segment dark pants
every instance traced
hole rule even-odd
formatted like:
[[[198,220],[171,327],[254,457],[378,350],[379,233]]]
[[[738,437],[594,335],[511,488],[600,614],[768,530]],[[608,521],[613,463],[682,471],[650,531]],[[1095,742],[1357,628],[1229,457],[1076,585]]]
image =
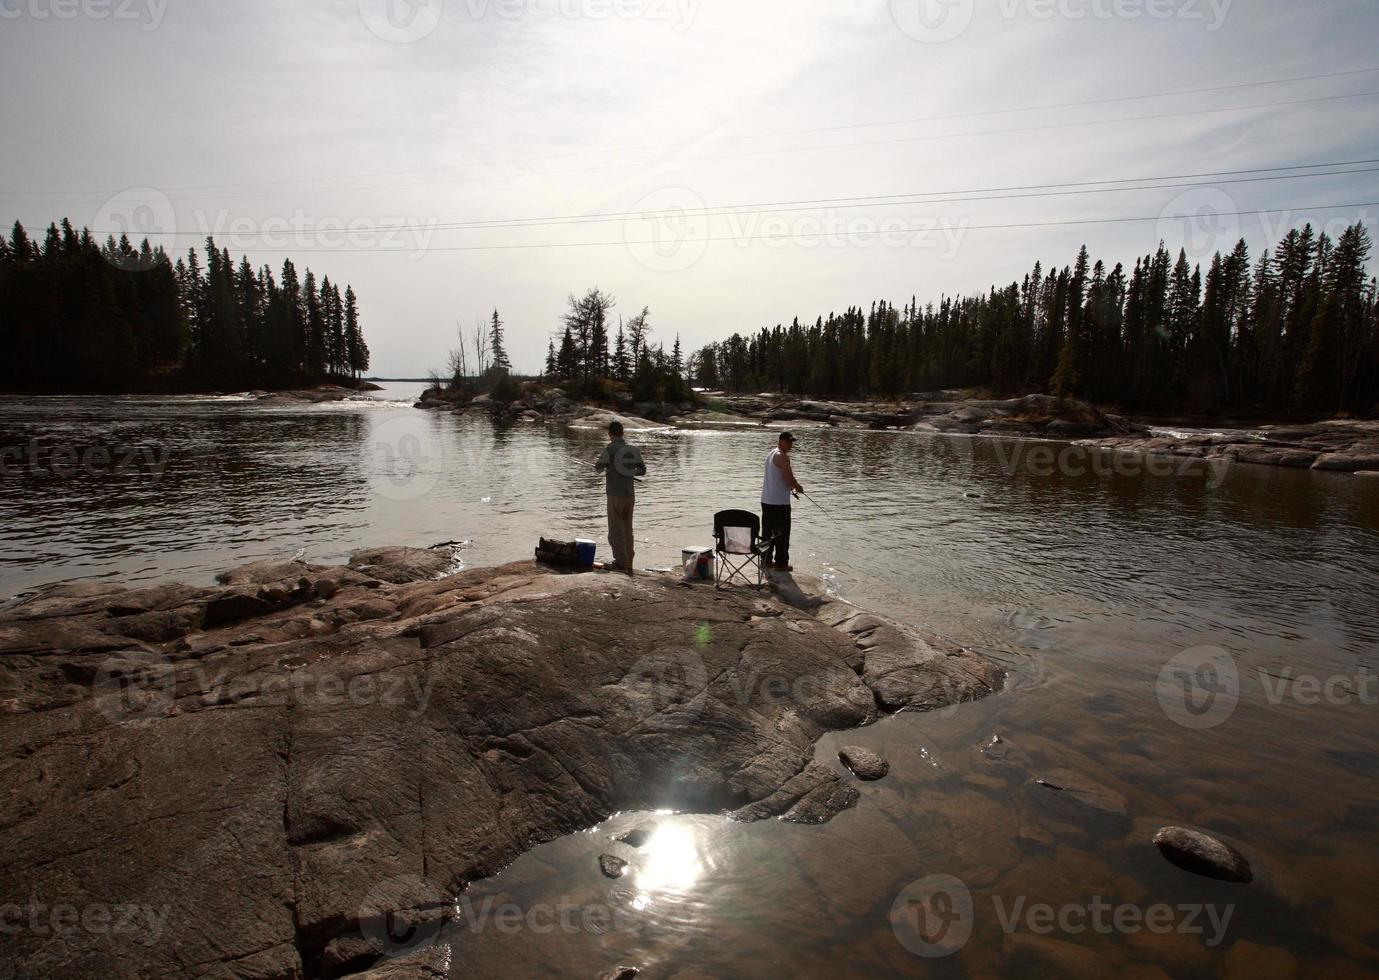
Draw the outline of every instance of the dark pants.
[[[774,505],[762,503],[762,536],[765,541],[775,536],[774,545],[764,553],[763,560],[768,564],[789,564],[789,556],[792,509],[790,505]]]

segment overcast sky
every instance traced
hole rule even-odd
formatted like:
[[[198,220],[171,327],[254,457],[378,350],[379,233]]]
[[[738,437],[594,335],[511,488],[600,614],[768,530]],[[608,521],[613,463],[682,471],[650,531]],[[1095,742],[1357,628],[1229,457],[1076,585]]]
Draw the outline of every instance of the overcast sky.
[[[211,232],[236,255],[279,269],[285,257],[357,290],[377,375],[414,377],[443,366],[457,328],[500,308],[517,368],[537,370],[568,295],[596,285],[615,295],[624,317],[649,305],[657,338],[693,349],[713,339],[882,299],[924,301],[1019,279],[1035,260],[1068,265],[1084,240],[1095,256],[1130,265],[1160,240],[1204,258],[1244,234],[1256,255],[1292,223],[1373,221],[1379,206],[1304,212],[1303,207],[1379,202],[1376,173],[1089,193],[1046,186],[1366,160],[1379,157],[1379,96],[1379,72],[1152,98],[1142,96],[1378,68],[1379,5],[1372,0],[646,0],[366,0],[213,3],[188,0],[0,0],[0,73],[6,94],[0,160],[0,211],[37,231],[63,214],[101,234],[129,226],[181,252]],[[971,200],[1009,187],[1031,187],[1014,200]],[[968,191],[945,203],[903,203],[916,196]],[[1287,208],[1292,213],[1236,216],[1228,212]]]

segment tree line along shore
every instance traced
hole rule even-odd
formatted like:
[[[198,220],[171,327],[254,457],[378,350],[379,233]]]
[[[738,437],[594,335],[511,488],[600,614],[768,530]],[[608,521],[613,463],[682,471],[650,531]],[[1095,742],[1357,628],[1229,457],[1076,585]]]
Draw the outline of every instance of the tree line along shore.
[[[896,305],[888,300],[730,337],[686,354],[679,341],[654,341],[650,308],[615,319],[616,299],[598,287],[570,297],[550,339],[539,379],[581,402],[693,403],[695,388],[847,401],[899,401],[905,392],[967,390],[999,397],[1046,393],[1140,414],[1299,420],[1372,415],[1379,406],[1379,292],[1367,269],[1372,240],[1359,222],[1333,239],[1309,225],[1294,229],[1254,260],[1243,238],[1229,254],[1215,253],[1205,272],[1180,250],[1175,260],[1163,244],[1127,267],[1092,259],[1085,245],[1072,265],[1047,269],[1038,261],[1022,280],[975,295]],[[162,249],[110,238],[102,245],[64,220],[37,243],[18,222],[0,250],[0,352],[9,366],[0,389],[125,391],[282,389],[355,382],[370,364],[355,292],[284,261],[280,274],[233,259],[208,238],[204,263],[194,248],[174,262]],[[502,403],[519,396],[497,309],[451,352],[446,371],[432,373],[438,390],[454,401],[487,395]]]
[[[922,306],[916,297],[899,307],[884,299],[806,323],[795,321],[709,345],[692,356],[690,364],[697,385],[739,392],[770,391],[825,399],[894,399],[906,392],[980,388],[997,395],[1050,393],[1143,413],[1318,418],[1340,414],[1371,415],[1379,405],[1379,318],[1375,280],[1366,273],[1372,241],[1358,222],[1335,240],[1308,225],[1291,232],[1254,261],[1243,238],[1229,254],[1215,253],[1205,273],[1180,250],[1175,260],[1164,246],[1134,261],[1133,269],[1092,260],[1084,245],[1072,266],[1046,269],[1039,261],[1022,280],[966,297],[947,296]]]
[[[145,239],[137,249],[126,235],[99,243],[86,228],[78,232],[68,219],[48,227],[42,242],[35,241],[17,221],[8,240],[0,237],[0,360],[8,368],[0,377],[0,390],[128,392],[149,391],[213,391],[302,387],[329,382],[352,384],[371,364],[354,290],[308,271],[301,277],[289,258],[277,274],[267,266],[255,270],[244,256],[236,266],[229,252],[207,237],[203,260],[195,248],[175,260]]]

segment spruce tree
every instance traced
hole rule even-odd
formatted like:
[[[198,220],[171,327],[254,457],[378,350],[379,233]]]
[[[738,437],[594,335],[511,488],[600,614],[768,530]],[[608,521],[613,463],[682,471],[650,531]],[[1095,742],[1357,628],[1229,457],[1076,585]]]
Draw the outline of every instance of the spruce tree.
[[[504,343],[503,324],[499,316],[499,311],[495,308],[492,315],[489,336],[489,343],[492,367],[505,371],[510,370],[511,364]]]

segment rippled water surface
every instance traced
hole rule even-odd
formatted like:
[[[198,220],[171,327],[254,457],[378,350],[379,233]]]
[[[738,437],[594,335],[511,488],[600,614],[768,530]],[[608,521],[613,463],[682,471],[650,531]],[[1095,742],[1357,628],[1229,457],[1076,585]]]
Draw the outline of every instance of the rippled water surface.
[[[1004,695],[935,715],[907,714],[821,740],[817,756],[832,760],[840,744],[868,745],[890,758],[892,774],[862,788],[862,802],[824,827],[733,823],[714,815],[632,814],[538,848],[463,896],[464,915],[449,929],[455,976],[593,976],[622,963],[653,977],[1103,974],[1141,964],[1179,975],[1379,971],[1379,754],[1376,648],[1379,643],[1379,484],[1350,476],[1246,466],[1215,472],[1054,474],[1020,463],[1021,443],[908,433],[801,431],[795,470],[820,505],[796,507],[794,563],[856,602],[947,634],[998,659],[1011,674]],[[420,413],[409,407],[420,386],[392,386],[371,403],[276,406],[232,399],[0,399],[0,447],[11,449],[0,483],[0,600],[70,577],[209,582],[217,569],[266,557],[334,561],[365,545],[458,542],[457,559],[470,566],[529,557],[538,535],[604,539],[602,481],[591,469],[603,435]],[[668,567],[685,545],[706,544],[714,510],[754,505],[770,434],[750,431],[663,431],[639,436],[650,471],[637,503],[638,565]],[[1203,646],[1226,651],[1240,672],[1240,704],[1214,728],[1194,729],[1169,719],[1155,683],[1172,657]],[[971,938],[949,957],[925,958],[905,948],[907,885],[933,875],[954,876],[972,896]],[[1256,883],[1237,887],[1190,876],[1165,862],[1147,840],[1169,822],[1203,827],[1242,843],[1255,866]],[[1074,914],[1045,934],[1030,907],[1085,908],[1097,903],[1174,907],[1171,932],[1121,924],[1100,932]],[[1126,815],[1090,810],[1033,781],[1077,778],[1125,802]],[[111,466],[97,454],[71,473],[51,473],[53,446],[116,450]],[[625,878],[601,877],[596,858],[607,851],[632,861]],[[632,826],[653,831],[641,849],[607,840]],[[531,917],[514,929],[483,913],[506,907]],[[1189,921],[1179,906],[1207,906],[1225,925],[1217,931],[1201,910]],[[1319,698],[1306,683],[1331,682]]]

